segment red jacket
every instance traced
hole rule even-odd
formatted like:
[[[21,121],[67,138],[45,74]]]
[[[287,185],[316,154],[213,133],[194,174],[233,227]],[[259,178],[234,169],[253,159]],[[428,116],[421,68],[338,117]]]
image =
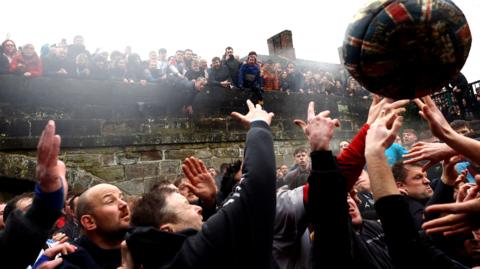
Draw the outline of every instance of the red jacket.
[[[32,77],[33,76],[41,76],[43,73],[43,69],[41,61],[37,54],[36,53],[31,57],[27,58],[22,55],[23,54],[18,54],[13,58],[11,63],[10,66],[10,72],[19,74],[23,74],[22,75],[26,72],[30,72]],[[20,67],[19,64],[23,65],[25,67]]]

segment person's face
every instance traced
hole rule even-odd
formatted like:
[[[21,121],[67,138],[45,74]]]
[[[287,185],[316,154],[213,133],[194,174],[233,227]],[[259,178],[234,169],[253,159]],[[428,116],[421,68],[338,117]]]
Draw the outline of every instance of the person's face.
[[[277,168],[276,173],[276,177],[278,178],[282,178],[284,176],[282,172],[281,168]]]
[[[287,175],[288,171],[289,170],[287,165],[283,165],[279,168],[281,169],[283,175]]]
[[[184,54],[181,52],[176,52],[176,55],[175,56],[177,61],[183,61]]]
[[[74,38],[74,44],[77,45],[83,45],[84,41],[83,37],[78,36]]]
[[[95,227],[100,233],[111,234],[126,230],[129,226],[130,218],[130,211],[127,203],[124,199],[123,193],[115,186],[108,184],[99,184],[90,189],[91,193],[89,193],[88,199],[91,203],[92,209],[91,215],[95,223]]]
[[[189,50],[185,51],[185,57],[184,55],[185,59],[190,60],[192,59],[193,52],[191,51],[187,51]]]
[[[417,141],[417,137],[414,133],[410,132],[404,132],[403,135],[403,142],[407,145],[411,145],[413,144]]]
[[[307,168],[308,164],[309,158],[308,154],[305,152],[299,152],[294,156],[296,164],[300,166],[303,169]]]
[[[361,225],[363,221],[361,214],[355,201],[349,194],[347,197],[347,202],[349,206],[349,208],[348,212],[351,218],[352,222],[353,225],[356,226]]]
[[[295,70],[295,66],[292,64],[288,64],[287,66],[287,70],[289,73],[293,73]]]
[[[254,56],[249,56],[247,62],[249,64],[255,64],[256,57]]]
[[[3,204],[0,204],[0,230],[3,230],[5,228],[5,224],[3,219],[3,215],[6,204],[5,203],[1,203]]]
[[[34,47],[31,45],[26,45],[25,47],[24,45],[22,52],[24,56],[30,57],[34,55],[35,51],[34,52]]]
[[[229,56],[233,56],[233,49],[226,49],[226,55]]]
[[[340,142],[339,147],[340,151],[342,151],[348,147],[349,146],[349,142],[345,141],[341,141],[343,142]]]
[[[214,69],[218,69],[220,66],[220,61],[219,60],[216,60],[212,61],[212,66]]]
[[[212,177],[215,177],[217,174],[215,169],[213,168],[209,168],[208,171]]]
[[[197,71],[201,70],[200,69],[199,63],[198,62],[194,60],[191,65],[192,70]]]
[[[198,91],[203,91],[207,83],[208,82],[204,79],[197,79],[195,82],[195,87],[197,90]]]
[[[158,55],[158,59],[162,61],[165,61],[166,57],[166,53],[159,53]]]
[[[177,222],[173,224],[173,232],[181,231],[187,229],[194,229],[200,231],[203,223],[202,210],[200,206],[190,204],[186,198],[179,193],[175,192],[168,196],[166,200],[168,209],[175,214],[177,218]]]
[[[467,136],[472,133],[471,129],[470,129],[466,126],[464,126],[455,130],[458,134],[464,135],[462,136]]]
[[[206,60],[200,60],[200,67],[204,68],[202,69],[207,69],[208,68],[208,64]]]
[[[371,188],[370,183],[370,181],[368,173],[364,170],[363,169],[357,181],[354,185],[353,187],[356,191],[360,192],[364,192],[365,191],[369,192]]]
[[[149,53],[149,59],[151,60],[155,60],[155,62],[158,58],[158,56],[156,52],[154,51],[153,51]]]
[[[4,45],[4,49],[6,53],[6,54],[10,54],[14,52],[15,48],[15,46],[13,42],[9,41],[7,41]]]
[[[432,188],[430,186],[430,180],[426,177],[426,172],[422,172],[422,168],[420,167],[407,165],[405,168],[407,173],[406,177],[405,182],[397,182],[398,186],[407,192],[409,196],[420,200],[424,200],[428,199],[432,196],[433,192]]]

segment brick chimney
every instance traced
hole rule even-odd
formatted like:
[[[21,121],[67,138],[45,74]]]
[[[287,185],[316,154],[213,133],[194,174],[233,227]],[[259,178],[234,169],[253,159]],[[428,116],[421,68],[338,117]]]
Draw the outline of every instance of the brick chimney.
[[[295,60],[296,58],[295,54],[295,50],[293,46],[293,42],[292,33],[290,30],[285,30],[273,36],[267,40],[269,51],[269,56],[280,56],[285,57],[291,60]]]

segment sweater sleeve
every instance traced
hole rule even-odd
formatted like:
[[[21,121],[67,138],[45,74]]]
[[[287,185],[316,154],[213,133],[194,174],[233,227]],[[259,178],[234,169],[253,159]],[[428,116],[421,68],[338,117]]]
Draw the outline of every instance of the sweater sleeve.
[[[365,140],[369,125],[365,124],[356,135],[352,140],[348,147],[342,151],[342,153],[338,156],[337,161],[339,168],[341,172],[345,177],[347,181],[347,191],[349,191],[353,186],[358,179],[366,163],[364,154],[365,150]]]
[[[232,196],[224,202],[223,207],[206,221],[198,234],[187,239],[178,257],[186,267],[197,268],[207,268],[211,266],[215,268],[233,263],[241,266],[235,267],[242,268],[269,268],[272,258],[273,225],[275,213],[275,188],[276,178],[273,145],[273,139],[268,125],[262,121],[256,121],[251,124],[251,128],[247,135],[245,153],[242,172],[243,178],[240,184],[236,187]]]
[[[0,253],[5,257],[10,257],[2,260],[2,268],[18,268],[23,269],[34,263],[37,256],[47,240],[50,230],[61,214],[61,208],[63,205],[63,189],[52,193],[37,193],[33,201],[31,208],[24,214],[18,210],[12,212],[7,221],[5,229],[0,234]],[[62,203],[58,202],[58,197],[62,197]]]
[[[311,153],[312,165],[312,170],[308,179],[309,185],[309,201],[306,208],[314,230],[313,255],[313,260],[314,268],[325,268],[334,264],[339,268],[351,268],[353,259],[352,255],[353,247],[351,221],[348,211],[346,188],[346,182],[336,165],[335,159],[330,151],[318,151]]]

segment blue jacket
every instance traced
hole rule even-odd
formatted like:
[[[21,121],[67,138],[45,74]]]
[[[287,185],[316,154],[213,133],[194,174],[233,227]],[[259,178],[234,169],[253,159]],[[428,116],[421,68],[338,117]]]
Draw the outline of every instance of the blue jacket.
[[[261,74],[259,66],[256,64],[253,65],[249,64],[243,64],[240,69],[239,74],[239,78],[238,83],[240,88],[263,88],[263,79],[260,74]]]

